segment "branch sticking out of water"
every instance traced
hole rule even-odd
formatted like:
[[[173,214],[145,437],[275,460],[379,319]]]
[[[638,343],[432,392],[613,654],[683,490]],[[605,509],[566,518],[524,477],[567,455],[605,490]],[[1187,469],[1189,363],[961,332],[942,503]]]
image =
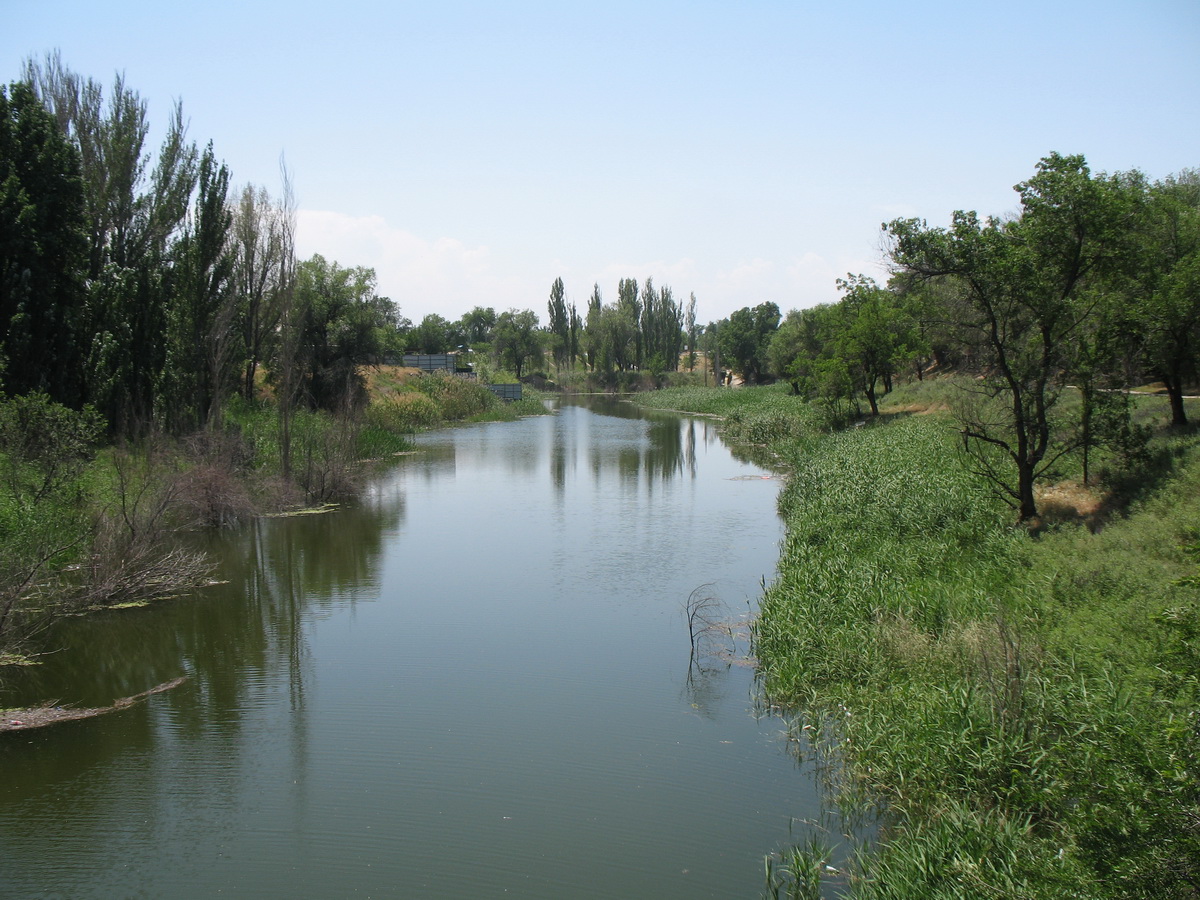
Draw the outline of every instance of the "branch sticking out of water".
[[[187,676],[181,676],[134,695],[117,699],[111,706],[96,708],[77,708],[48,705],[34,708],[10,710],[0,716],[0,732],[24,730],[43,727],[64,722],[95,717],[129,707],[152,695],[173,689],[187,680]]]

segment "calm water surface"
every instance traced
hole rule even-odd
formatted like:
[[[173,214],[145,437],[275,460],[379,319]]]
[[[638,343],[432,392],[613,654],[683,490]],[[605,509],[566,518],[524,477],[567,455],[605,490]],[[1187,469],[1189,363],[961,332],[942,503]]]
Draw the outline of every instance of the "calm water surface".
[[[754,715],[752,670],[722,660],[713,644],[693,661],[682,605],[703,584],[733,619],[745,615],[774,571],[782,528],[774,510],[778,484],[767,471],[733,456],[706,420],[640,412],[612,402],[563,406],[556,415],[423,435],[420,452],[381,472],[360,504],[330,515],[260,521],[212,540],[227,583],[195,597],[75,622],[54,636],[65,649],[0,692],[0,707],[49,701],[97,707],[186,673],[185,685],[118,713],[34,732],[0,735],[0,897],[82,897],[727,898],[759,896],[763,855],[788,843],[791,817],[813,814],[817,803],[811,782],[789,757],[777,720]]]

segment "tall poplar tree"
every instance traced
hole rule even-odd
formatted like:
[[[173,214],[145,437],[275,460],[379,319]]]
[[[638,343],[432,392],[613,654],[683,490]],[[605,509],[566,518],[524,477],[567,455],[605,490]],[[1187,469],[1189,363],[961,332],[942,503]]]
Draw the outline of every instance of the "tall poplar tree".
[[[78,407],[82,399],[81,367],[85,298],[83,277],[87,246],[84,228],[84,198],[78,156],[27,84],[15,83],[6,91],[0,86],[0,383],[10,392],[20,394],[42,389],[57,402]]]
[[[553,349],[556,366],[560,371],[570,352],[570,326],[571,322],[565,298],[565,289],[561,277],[557,277],[552,284],[548,304],[548,312],[549,316],[548,327],[554,341]]]

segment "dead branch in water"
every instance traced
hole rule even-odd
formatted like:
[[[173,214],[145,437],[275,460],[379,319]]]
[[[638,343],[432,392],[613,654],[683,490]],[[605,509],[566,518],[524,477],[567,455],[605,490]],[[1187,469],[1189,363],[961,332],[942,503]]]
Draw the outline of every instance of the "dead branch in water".
[[[134,695],[118,699],[110,706],[97,708],[75,708],[48,705],[25,709],[9,710],[0,716],[0,732],[24,730],[43,727],[58,723],[95,717],[129,707],[152,695],[170,690],[185,682],[188,676],[181,676]]]

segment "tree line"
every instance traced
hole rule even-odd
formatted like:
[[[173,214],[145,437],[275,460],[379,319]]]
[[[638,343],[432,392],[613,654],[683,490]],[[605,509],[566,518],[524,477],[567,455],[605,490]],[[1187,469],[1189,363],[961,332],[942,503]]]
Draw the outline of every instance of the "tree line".
[[[1080,453],[1086,482],[1091,452],[1102,447],[1128,454],[1135,451],[1144,437],[1130,419],[1129,389],[1158,381],[1169,400],[1172,426],[1186,426],[1185,389],[1196,384],[1200,370],[1200,172],[1191,169],[1154,182],[1140,172],[1092,173],[1083,156],[1052,154],[1038,162],[1034,176],[1015,186],[1021,206],[1011,217],[982,219],[974,212],[956,212],[949,227],[934,227],[919,219],[896,219],[882,225],[892,275],[886,286],[857,274],[836,283],[843,296],[837,302],[788,313],[780,323],[772,303],[742,310],[713,327],[729,336],[724,353],[749,381],[785,378],[795,393],[823,405],[841,422],[865,399],[872,415],[897,376],[952,370],[969,377],[955,409],[963,449],[973,468],[997,487],[1025,521],[1037,515],[1034,484],[1051,474],[1066,454]]]
[[[728,367],[750,384],[779,379],[844,420],[863,400],[872,414],[898,375],[953,369],[976,376],[959,410],[963,446],[979,471],[1005,487],[1023,519],[1033,515],[1032,486],[1066,453],[1092,448],[1136,444],[1121,392],[1146,381],[1162,382],[1175,426],[1188,423],[1183,391],[1196,381],[1200,351],[1200,175],[1193,169],[1154,182],[1138,171],[1093,174],[1082,156],[1049,155],[1017,189],[1021,209],[1005,219],[958,211],[947,228],[902,218],[882,225],[893,275],[885,285],[858,274],[838,281],[839,301],[782,315],[773,301],[746,307],[704,327],[697,323],[695,294],[684,303],[669,286],[622,278],[610,303],[595,284],[582,312],[568,299],[561,277],[551,284],[544,329],[533,310],[474,308],[453,323],[433,313],[414,326],[377,288],[374,270],[294,255],[295,207],[286,167],[279,197],[254,184],[238,188],[211,143],[201,148],[187,135],[181,104],[174,105],[158,152],[148,150],[147,104],[118,75],[109,89],[69,71],[56,54],[26,62],[22,80],[0,91],[0,384],[12,396],[39,392],[68,407],[97,409],[112,437],[220,429],[230,397],[252,401],[266,388],[276,397],[284,446],[294,408],[352,411],[365,400],[361,366],[411,349],[434,353],[471,347],[520,378],[552,361],[558,372],[584,370],[614,385],[625,372],[658,376],[697,364],[699,350],[718,377]],[[1067,428],[1060,403],[1069,384],[1081,396],[1080,412]]]
[[[149,125],[146,102],[118,76],[108,89],[67,69],[54,54],[26,62],[22,80],[0,91],[0,380],[9,394],[39,392],[70,408],[92,407],[101,413],[112,436],[135,436],[154,428],[177,434],[221,426],[223,406],[234,394],[253,401],[264,373],[279,402],[332,411],[361,400],[362,386],[356,367],[394,346],[402,319],[394,303],[378,293],[372,269],[342,266],[317,255],[301,262],[295,259],[295,212],[290,175],[282,165],[282,191],[275,198],[262,186],[234,187],[229,167],[218,158],[211,142],[202,149],[188,137],[181,104],[174,105],[162,145],[154,153],[146,147]]]

